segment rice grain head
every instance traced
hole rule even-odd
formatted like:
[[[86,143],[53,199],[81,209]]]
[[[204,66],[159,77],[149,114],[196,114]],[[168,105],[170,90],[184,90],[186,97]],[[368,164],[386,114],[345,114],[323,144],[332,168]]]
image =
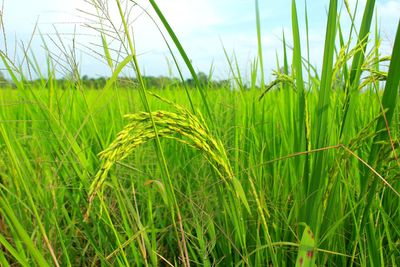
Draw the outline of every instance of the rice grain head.
[[[124,159],[130,155],[136,148],[157,137],[164,138],[173,139],[201,151],[219,176],[225,182],[234,179],[233,172],[223,145],[221,141],[213,136],[208,128],[206,123],[200,113],[198,115],[194,115],[186,109],[161,98],[156,95],[154,96],[174,106],[177,112],[172,112],[160,110],[151,112],[141,112],[125,115],[128,123],[117,135],[116,139],[109,145],[109,147],[100,153],[101,165],[99,170],[96,174],[89,190],[89,204],[88,212],[95,196],[102,188],[107,177],[108,173],[115,163]],[[235,180],[233,184],[236,192],[238,181]],[[156,127],[156,132],[151,121],[152,118]]]

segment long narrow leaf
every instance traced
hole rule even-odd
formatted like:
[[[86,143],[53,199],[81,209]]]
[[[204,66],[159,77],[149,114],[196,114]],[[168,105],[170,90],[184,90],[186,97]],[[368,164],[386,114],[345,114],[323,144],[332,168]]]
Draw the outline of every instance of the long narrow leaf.
[[[337,0],[330,1],[328,18],[325,41],[323,64],[317,109],[316,120],[317,129],[316,136],[316,144],[317,148],[327,146],[327,140],[329,140],[329,131],[326,130],[328,126],[328,112],[331,99],[330,95],[332,90],[331,85],[332,78],[333,60],[335,45],[337,11]],[[310,218],[310,227],[315,230],[318,236],[318,213],[320,205],[320,199],[321,185],[323,185],[328,177],[327,173],[324,173],[326,169],[325,164],[325,153],[318,153],[315,158],[311,179],[308,189],[309,198],[307,201],[307,218]]]
[[[160,9],[156,3],[155,0],[149,0],[150,3],[166,29],[174,43],[181,55],[195,82],[195,83],[199,89],[199,90],[201,97],[206,109],[207,115],[209,118],[213,127],[211,128],[214,128],[214,123],[213,116],[209,107],[209,106],[204,90],[203,86],[200,83],[198,79],[197,75],[191,62],[179,40],[175,33]]]
[[[353,61],[351,66],[349,79],[347,82],[348,87],[346,92],[347,96],[344,105],[344,111],[341,132],[341,137],[345,131],[346,133],[346,128],[350,127],[354,113],[356,108],[357,97],[358,91],[358,86],[362,72],[361,67],[364,61],[365,57],[366,45],[368,42],[368,34],[369,34],[372,21],[375,4],[375,0],[367,0],[362,21],[360,28],[358,39],[358,46],[362,43],[363,49],[361,50],[354,56]],[[352,19],[352,23],[354,23],[354,16]]]

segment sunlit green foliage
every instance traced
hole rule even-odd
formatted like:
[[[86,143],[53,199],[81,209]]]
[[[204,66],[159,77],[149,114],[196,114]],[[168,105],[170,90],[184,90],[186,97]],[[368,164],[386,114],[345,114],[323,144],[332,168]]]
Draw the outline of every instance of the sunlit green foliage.
[[[310,53],[301,47],[299,34],[302,23],[298,19],[297,1],[292,1],[293,46],[283,38],[284,51],[283,68],[276,67],[275,80],[266,86],[257,86],[258,66],[262,69],[261,26],[259,5],[255,0],[259,59],[253,62],[249,89],[235,61],[227,58],[234,80],[215,85],[206,74],[197,75],[183,47],[155,1],[150,2],[165,29],[193,77],[186,81],[182,78],[160,90],[141,74],[128,20],[120,1],[116,0],[122,26],[115,35],[125,49],[117,59],[113,59],[105,31],[107,10],[97,1],[92,1],[102,25],[99,39],[103,45],[105,61],[113,72],[111,78],[103,81],[102,89],[90,90],[76,75],[60,84],[49,69],[48,75],[33,82],[26,79],[21,68],[0,50],[0,57],[10,79],[7,83],[11,88],[0,90],[0,266],[48,266],[215,266],[396,266],[400,261],[399,105],[397,100],[400,75],[400,30],[398,25],[392,55],[379,58],[379,39],[370,50],[365,46],[376,1],[367,1],[360,30],[354,30],[355,43],[344,39],[339,18],[346,15],[338,9],[342,1],[330,1],[322,73],[313,73],[314,68],[304,57]],[[117,75],[128,66],[136,73],[135,78],[123,79]],[[354,13],[346,6],[355,27]],[[294,54],[291,61],[287,53],[291,48]],[[130,81],[136,85],[129,89]]]

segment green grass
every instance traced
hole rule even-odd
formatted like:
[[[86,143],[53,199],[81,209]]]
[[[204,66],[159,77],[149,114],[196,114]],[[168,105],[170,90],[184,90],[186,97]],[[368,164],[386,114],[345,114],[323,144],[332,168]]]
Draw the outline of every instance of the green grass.
[[[260,10],[255,0],[255,25],[257,32],[259,58],[254,61],[250,78],[252,87],[247,91],[236,61],[225,52],[238,89],[224,88],[209,90],[198,81],[191,62],[182,45],[155,2],[149,1],[165,28],[193,76],[197,89],[179,88],[160,90],[147,87],[141,76],[138,60],[130,37],[128,15],[124,13],[123,3],[117,0],[122,28],[115,37],[121,41],[119,60],[113,59],[105,32],[100,33],[106,60],[113,73],[103,90],[83,89],[79,80],[70,81],[70,88],[61,89],[50,67],[48,80],[42,77],[43,84],[34,86],[25,79],[21,69],[1,51],[1,59],[17,89],[0,90],[0,266],[47,266],[199,266],[360,266],[396,266],[400,260],[400,250],[399,113],[398,95],[400,74],[400,31],[398,27],[390,62],[386,73],[376,65],[379,54],[378,39],[369,50],[363,46],[371,26],[374,1],[368,1],[360,30],[351,30],[360,35],[344,38],[338,17],[345,16],[338,8],[340,1],[330,1],[322,71],[320,78],[309,61],[309,43],[306,52],[301,49],[299,33],[302,23],[298,20],[296,1],[292,1],[293,48],[283,37],[283,73],[276,71],[276,80],[269,85],[256,88],[258,65],[263,71],[262,59]],[[130,66],[136,71],[140,89],[118,88],[117,77],[122,69]],[[352,48],[348,44],[352,37],[359,41]],[[102,18],[104,10],[98,7],[97,17]],[[102,21],[102,29],[108,29],[106,20]],[[294,50],[292,60],[288,54],[289,48]],[[384,84],[375,78],[386,79]]]

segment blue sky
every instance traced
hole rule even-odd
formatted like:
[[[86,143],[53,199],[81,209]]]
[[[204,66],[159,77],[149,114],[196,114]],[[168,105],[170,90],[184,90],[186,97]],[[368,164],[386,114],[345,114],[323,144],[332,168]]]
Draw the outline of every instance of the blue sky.
[[[257,54],[257,40],[255,22],[255,1],[241,0],[159,0],[157,2],[177,34],[197,70],[207,72],[213,67],[215,79],[227,78],[230,74],[229,67],[222,48],[223,45],[229,54],[236,54],[243,76],[249,77],[250,63]],[[21,61],[23,57],[21,50],[22,43],[27,47],[36,23],[52,52],[56,62],[59,77],[65,75],[69,67],[56,43],[60,46],[56,31],[59,33],[67,50],[72,49],[73,32],[75,32],[75,51],[81,73],[94,77],[109,76],[111,72],[107,65],[94,51],[102,53],[101,40],[97,32],[87,27],[89,25],[96,27],[100,24],[84,12],[95,13],[95,9],[84,0],[4,0],[3,17],[7,42],[7,50],[9,57]],[[137,8],[132,8],[131,15],[135,42],[140,64],[145,75],[170,75],[170,70],[175,77],[177,73],[174,68],[168,68],[171,57],[163,40],[151,20]],[[263,51],[266,76],[269,77],[271,71],[276,65],[276,56],[282,58],[282,45],[281,38],[283,29],[290,44],[291,40],[291,0],[274,1],[260,0]],[[322,59],[326,17],[326,10],[330,1],[307,0],[310,29],[311,62],[318,67]],[[395,31],[400,17],[400,0],[377,0],[377,7],[379,23],[382,35],[382,53],[389,53],[394,40]],[[45,55],[40,35],[36,31],[31,44],[32,51],[45,72]],[[301,30],[301,34],[305,34],[304,11],[304,0],[297,1]],[[117,24],[119,23],[115,2],[108,0],[111,19]],[[138,2],[154,15],[151,8],[146,0],[139,0]],[[344,14],[342,23],[346,31],[350,25]],[[359,0],[359,8],[362,12],[365,0]],[[5,50],[4,41],[0,38],[0,50]],[[355,6],[355,0],[349,0],[352,10]],[[118,43],[112,42],[111,47],[118,48]],[[188,77],[186,69],[183,74]]]

